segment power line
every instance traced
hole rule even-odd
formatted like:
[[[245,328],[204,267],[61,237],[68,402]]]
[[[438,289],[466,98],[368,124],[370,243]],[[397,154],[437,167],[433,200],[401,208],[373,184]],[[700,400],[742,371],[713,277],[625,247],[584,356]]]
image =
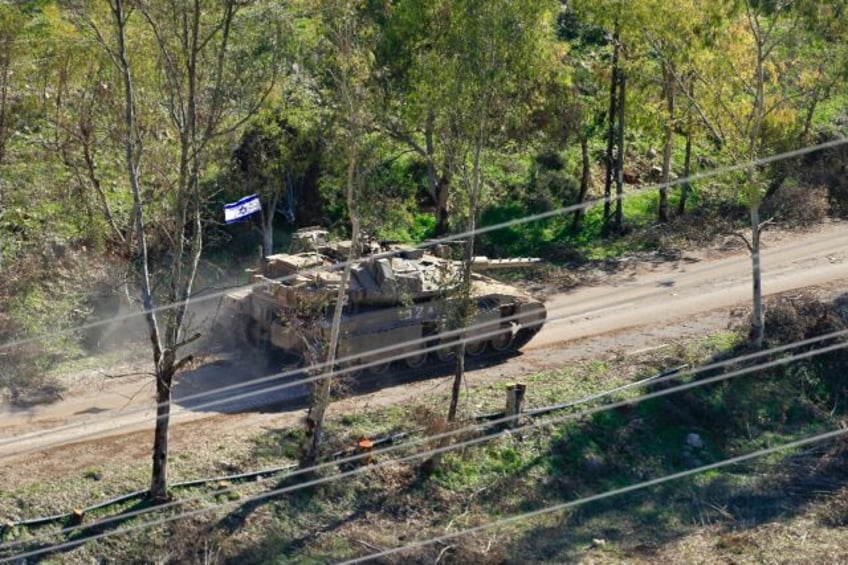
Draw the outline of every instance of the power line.
[[[469,439],[459,443],[434,448],[373,465],[276,489],[235,502],[226,502],[216,506],[183,512],[176,515],[90,536],[83,539],[51,546],[15,556],[15,558],[23,558],[73,546],[83,542],[172,521],[180,518],[193,516],[215,509],[262,500],[269,497],[357,475],[383,465],[401,463],[484,443],[501,435],[494,434]],[[800,353],[712,377],[681,384],[633,398],[626,399],[581,411],[526,424],[511,429],[510,433],[518,433],[539,427],[552,425],[639,403],[648,400],[723,381],[764,369],[787,364],[798,359],[804,359],[846,347],[848,343],[838,343],[819,349]],[[354,455],[343,459],[321,463],[290,473],[287,477],[313,472],[329,467],[337,466],[396,451],[410,445],[395,445],[367,453]],[[479,424],[445,432],[410,442],[415,445],[435,442],[462,433],[477,431],[513,420],[521,415],[500,418],[484,424]],[[158,510],[162,510],[204,498],[199,496],[183,500],[170,502],[160,506],[131,512],[91,523],[88,529]],[[6,548],[16,547],[80,528],[75,526],[37,538],[6,544]],[[687,375],[677,374],[654,380],[650,384],[655,385]],[[216,491],[216,495],[232,491],[234,487]]]
[[[745,374],[756,369],[787,363],[789,358],[741,370],[734,374],[722,375],[713,378],[671,388],[634,399],[629,399],[578,413],[529,424],[511,429],[514,434],[537,427],[550,425],[638,403],[644,400],[662,396]],[[360,474],[374,467],[372,466],[357,469],[275,490],[241,500],[239,503],[251,502],[309,487]],[[494,435],[475,438],[456,444],[437,448],[386,462],[385,464],[405,462],[486,442],[499,436]],[[373,457],[404,446],[391,446],[382,450],[350,457],[345,459],[319,464],[311,468],[303,469],[287,475],[289,477],[304,473],[359,460],[365,457]],[[89,525],[90,528],[159,509],[164,509],[205,497],[195,497],[188,499],[174,502],[155,508],[131,512],[118,517],[99,521]],[[123,531],[130,531],[152,525],[157,525],[184,517],[197,515],[213,508],[205,508],[127,528]],[[465,431],[482,428],[487,426],[472,426],[472,427],[427,437],[417,443],[432,442]],[[120,530],[90,537],[84,541],[112,535]],[[489,426],[508,421],[514,418],[506,418],[488,423]],[[234,487],[216,491],[218,495],[234,490]],[[61,547],[76,545],[80,540],[68,542]],[[845,347],[845,343],[836,347],[826,348],[830,350]],[[71,531],[78,528],[70,527],[61,532]],[[28,542],[16,542],[12,545],[18,546]],[[223,503],[221,507],[232,506],[232,503]],[[44,554],[50,548],[38,551]],[[53,550],[60,547],[53,545]],[[29,543],[37,541],[30,539]],[[27,554],[18,557],[31,556]],[[813,356],[809,354],[803,357]]]
[[[629,401],[627,402],[631,402],[633,401]],[[795,345],[796,347],[798,346],[796,345]],[[839,346],[842,347],[842,345]],[[816,353],[818,353],[817,351]],[[432,441],[431,439],[430,441]]]
[[[766,455],[840,437],[848,433],[848,429],[840,429],[819,434],[773,447],[761,449],[755,452],[726,459],[722,461],[671,474],[658,478],[607,491],[568,502],[554,505],[487,523],[456,532],[449,533],[410,543],[394,548],[341,562],[339,565],[350,565],[380,558],[399,553],[407,550],[445,541],[473,533],[522,521],[539,516],[564,510],[585,504],[655,486],[708,471],[748,461]]]
[[[559,321],[585,315],[603,309],[611,309],[625,304],[627,300],[615,299],[594,309],[578,311],[565,316],[548,316],[545,325],[552,325]],[[181,402],[195,401],[205,397],[242,388],[249,383],[237,383],[180,398]],[[407,346],[425,345],[431,336],[423,338],[412,340],[373,350],[371,353],[378,355]],[[675,275],[679,280],[699,277],[715,269],[721,268],[723,264],[716,264],[706,267]],[[250,381],[249,385],[254,386],[273,380],[296,375],[300,370],[274,373],[264,377]],[[211,407],[226,402],[262,394],[262,390],[256,390],[242,395],[237,395],[224,400],[203,404],[202,408]],[[314,377],[278,385],[269,390],[280,390],[297,386],[320,379],[321,375]],[[476,324],[470,327],[454,330],[444,333],[443,337],[452,338],[470,330],[481,328],[485,324]],[[43,436],[51,430],[16,437],[11,441],[19,441],[30,438]],[[805,241],[781,248],[781,253],[809,245]],[[319,363],[309,368],[313,371],[327,369],[327,363]],[[73,424],[69,427],[82,427],[96,423],[95,419],[77,424]],[[339,358],[337,362],[341,364],[351,360],[353,356]],[[336,374],[344,374],[353,369],[352,368],[336,371]],[[652,283],[644,283],[630,287],[631,289],[646,286]],[[654,295],[665,293],[664,289],[658,289]],[[379,364],[378,362],[361,365],[363,367]],[[392,360],[400,359],[404,355],[395,355]],[[135,412],[147,412],[146,407]],[[10,441],[0,441],[0,445],[7,444]],[[66,426],[55,431],[70,429]],[[194,407],[196,411],[200,407]]]
[[[444,243],[448,243],[522,224],[540,220],[580,210],[661,189],[710,178],[812,153],[818,151],[836,147],[848,143],[848,138],[840,138],[823,143],[812,145],[735,165],[730,165],[712,170],[693,174],[685,177],[636,189],[624,194],[597,199],[536,214],[526,216],[425,242],[415,247],[422,249]],[[151,313],[160,313],[192,303],[196,304],[222,297],[234,290],[229,289],[156,307],[150,310],[116,316],[103,320],[33,337],[14,340],[0,345],[0,350],[35,342],[70,335],[76,332],[88,330],[117,322],[125,321]],[[341,261],[327,267],[305,270],[301,274],[311,275],[333,269],[339,269],[347,265],[348,261]],[[371,256],[377,258],[398,255],[399,249]],[[252,289],[265,283],[260,282],[238,287],[242,289]],[[293,276],[274,279],[281,282],[291,280]]]
[[[787,158],[786,155],[794,155],[815,150],[845,142],[845,140],[836,140],[817,146],[812,146],[800,149],[794,152],[790,152],[776,156],[766,158],[759,160],[762,162],[768,162],[782,158]],[[218,394],[226,390],[234,388],[239,388],[246,385],[241,384],[233,385],[217,390],[214,389],[201,394]],[[699,176],[699,175],[694,175],[684,179],[679,179],[663,185],[657,185],[660,186],[671,186],[671,185],[693,179]],[[303,380],[304,381],[291,383],[276,388],[283,388],[295,386],[300,384],[304,384],[309,381]],[[705,173],[700,173],[701,177],[706,176],[713,176],[725,171],[713,171]],[[273,378],[279,378],[288,375],[280,373],[263,378],[266,380]],[[499,226],[492,226],[478,230],[478,233],[488,230],[497,229]],[[245,396],[253,396],[261,392],[252,392],[250,393],[246,393]],[[453,236],[449,238],[445,238],[441,241],[446,241],[457,237],[461,237],[462,233],[460,236]],[[251,384],[255,385],[263,379],[253,380]],[[80,425],[88,425],[93,422],[85,422]],[[192,399],[194,397],[190,397],[182,400],[184,401]],[[456,330],[459,332],[468,330],[469,328],[464,329],[466,330]],[[4,347],[8,347],[8,343],[3,346],[0,346],[0,348]],[[591,205],[591,203],[585,203],[583,206]],[[548,321],[552,322],[556,320],[553,318]],[[522,220],[516,220],[511,223],[519,221],[524,221]],[[388,349],[398,347],[397,345]],[[630,192],[628,196],[634,193]],[[138,314],[134,314],[129,316],[134,316]],[[200,395],[194,395],[195,398]],[[108,320],[103,322],[110,322]],[[204,407],[208,407],[205,404]],[[27,437],[33,437],[32,435]],[[115,320],[116,318],[111,319]]]
[[[217,396],[225,392],[236,391],[247,386],[255,386],[298,375],[305,370],[299,369],[275,373],[250,381],[214,388],[210,390],[185,396],[177,400],[172,400],[170,404],[183,403],[193,403],[189,409],[177,405],[178,410],[173,413],[174,418],[184,414],[214,407],[228,403],[300,386],[316,382],[328,376],[328,364],[323,362],[307,367],[311,371],[323,371],[318,374],[249,391],[224,398],[213,399],[196,405],[195,401]],[[97,424],[98,420],[91,420],[65,426],[34,432],[0,441],[0,446],[5,446],[56,433]],[[489,333],[467,338],[460,336],[471,329],[478,330],[489,325],[489,321],[444,333],[447,338],[459,337],[458,342],[465,342],[490,337],[500,332],[499,328]],[[389,357],[357,366],[338,369],[333,371],[333,376],[343,376],[355,370],[381,364],[387,360],[392,361],[403,360],[409,353],[397,353]],[[801,345],[792,344],[752,354],[758,356],[766,354],[770,351],[779,351],[842,336],[848,329],[804,340]],[[402,349],[409,346],[426,345],[429,337],[404,342],[376,349],[369,353],[378,355]],[[558,321],[584,316],[599,309],[582,310],[562,316],[548,317],[546,324],[551,325]],[[155,421],[155,415],[140,418],[111,427],[109,431],[150,421]],[[123,417],[151,412],[152,407],[143,407],[124,413]],[[601,309],[613,308],[621,305],[626,300],[615,300],[610,303],[603,305]],[[684,274],[691,277],[708,271],[716,267],[712,266],[696,271],[691,271]],[[420,352],[431,352],[441,348],[441,344],[421,348]],[[73,438],[78,440],[100,434],[102,430]],[[353,355],[339,358],[338,363],[343,364],[357,356]],[[710,368],[715,368],[734,361],[727,360]],[[655,294],[663,294],[665,289],[658,289]],[[646,283],[632,287],[646,286],[651,283]],[[39,450],[37,447],[24,452]],[[500,323],[501,319],[490,323]]]
[[[315,382],[325,377],[327,373],[323,373],[246,392],[225,398],[194,405],[187,409],[178,406],[177,416],[190,411],[196,411],[247,398],[255,397],[265,393],[279,391]],[[246,386],[254,386],[289,377],[302,373],[303,369],[295,369],[271,374],[245,383],[237,383],[186,396],[170,402],[180,402],[184,404],[211,397],[226,392],[239,390]],[[62,431],[97,424],[96,419],[57,428],[35,432],[0,441],[0,446],[16,443]],[[544,324],[552,325],[560,321],[583,316],[597,311],[619,307],[628,299],[614,299],[598,308],[580,310],[563,316],[549,316]],[[431,337],[429,336],[376,349],[369,353],[379,355],[393,352],[409,346],[427,345]],[[461,338],[463,333],[485,327],[489,323],[485,322],[443,333],[446,338],[460,337],[460,341],[471,341],[473,338]],[[679,274],[677,278],[698,278],[708,272],[724,266],[717,264]],[[155,416],[149,416],[109,428],[113,430],[122,427],[155,420]],[[323,362],[308,367],[310,371],[326,371],[328,367],[327,363]],[[342,376],[356,370],[353,366],[333,371],[333,375]],[[141,408],[122,414],[125,416],[146,413],[152,408]],[[804,241],[794,245],[781,248],[781,251],[793,250],[807,245]],[[337,359],[338,363],[343,365],[357,356],[353,355]],[[400,353],[388,357],[390,361],[400,360],[408,355]],[[441,344],[423,348],[420,351],[429,352],[441,348]],[[358,366],[364,368],[383,363],[385,359]],[[826,339],[843,335],[838,332],[834,335],[822,336],[812,339]],[[631,289],[647,286],[653,283],[643,283],[630,287]],[[658,289],[653,295],[664,294],[665,289]],[[83,437],[89,437],[101,432],[93,432]],[[491,322],[493,325],[503,319]],[[481,337],[491,337],[490,333]],[[553,308],[550,313],[558,311]]]

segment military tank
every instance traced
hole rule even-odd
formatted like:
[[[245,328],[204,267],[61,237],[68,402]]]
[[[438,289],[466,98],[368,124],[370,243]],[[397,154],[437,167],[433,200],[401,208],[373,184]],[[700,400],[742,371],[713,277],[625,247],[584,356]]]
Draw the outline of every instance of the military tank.
[[[363,366],[374,373],[383,373],[394,362],[413,368],[421,367],[431,358],[445,362],[454,358],[460,342],[465,342],[465,355],[476,358],[487,351],[504,352],[520,349],[540,330],[546,319],[546,310],[543,303],[518,289],[481,274],[481,271],[529,267],[540,259],[494,259],[475,257],[472,262],[471,295],[475,305],[473,317],[464,328],[451,330],[453,313],[459,306],[457,289],[461,280],[462,262],[450,260],[444,244],[428,249],[363,239],[359,258],[353,262],[342,308],[337,361],[352,372]],[[350,241],[331,241],[326,230],[319,228],[304,228],[294,233],[289,252],[267,256],[261,268],[249,271],[251,285],[223,297],[227,324],[246,344],[256,348],[270,347],[307,360],[324,361],[323,347],[328,343],[343,270],[351,245]]]

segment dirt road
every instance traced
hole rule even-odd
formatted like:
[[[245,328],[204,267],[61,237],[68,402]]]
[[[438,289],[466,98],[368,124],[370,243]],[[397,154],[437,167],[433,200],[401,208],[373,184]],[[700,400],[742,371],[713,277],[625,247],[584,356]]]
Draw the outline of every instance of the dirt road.
[[[632,261],[598,285],[547,296],[548,324],[524,349],[523,354],[496,365],[471,371],[468,378],[515,379],[538,370],[558,367],[578,359],[635,353],[672,341],[702,335],[726,327],[734,316],[741,317],[751,297],[751,263],[746,248],[739,246],[686,254],[677,261]],[[130,434],[153,428],[153,381],[147,374],[110,379],[101,372],[74,375],[63,401],[23,411],[0,410],[0,468],[36,454],[41,457],[70,443]],[[211,360],[180,379],[174,394],[178,403],[171,421],[175,427],[202,419],[226,418],[227,427],[293,423],[304,414],[299,405],[267,412],[251,410],[259,406],[300,396],[304,388],[289,387],[283,379],[251,384],[249,380],[263,377],[262,371],[243,358]],[[848,280],[848,224],[833,222],[804,233],[766,232],[763,239],[763,290],[766,295],[817,285],[837,285]],[[338,408],[386,405],[447,384],[430,379],[363,393],[344,401]],[[122,367],[121,373],[149,371],[142,360]],[[246,391],[257,393],[234,404],[223,402]],[[246,389],[218,390],[222,387],[247,382]],[[284,388],[268,394],[268,384]],[[217,391],[213,396],[191,397]],[[210,401],[219,401],[214,406],[203,406]],[[240,412],[225,417],[220,412]],[[201,434],[203,425],[192,425]]]

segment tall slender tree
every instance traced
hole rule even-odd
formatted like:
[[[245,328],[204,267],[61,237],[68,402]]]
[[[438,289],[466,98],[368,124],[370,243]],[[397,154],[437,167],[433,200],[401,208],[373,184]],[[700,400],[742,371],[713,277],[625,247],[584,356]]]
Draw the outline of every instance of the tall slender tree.
[[[437,97],[446,103],[451,101],[447,111],[460,148],[457,176],[462,181],[465,213],[464,227],[469,235],[466,239],[457,323],[460,328],[472,323],[475,306],[471,292],[471,266],[478,212],[485,195],[485,181],[483,170],[487,152],[503,141],[510,124],[523,121],[529,115],[533,96],[538,93],[540,84],[536,77],[547,72],[555,37],[553,27],[557,7],[554,3],[541,1],[520,3],[497,0],[481,3],[470,0],[455,0],[448,15],[450,23],[445,52],[452,54],[443,61],[442,91]],[[463,378],[466,341],[472,339],[473,331],[463,339],[457,349],[456,360],[457,364],[448,416],[449,421],[456,419],[459,394]]]
[[[239,58],[255,50],[235,40],[256,41],[257,37],[239,33],[239,11],[244,8],[249,19],[250,8],[234,1],[208,2],[201,0],[179,3],[133,2],[109,0],[109,20],[97,20],[97,11],[85,4],[75,5],[75,14],[108,53],[118,72],[124,108],[123,122],[124,162],[133,202],[133,218],[136,239],[133,251],[153,355],[157,406],[150,496],[158,501],[167,499],[171,389],[176,374],[192,357],[179,355],[179,350],[200,335],[189,335],[187,315],[202,249],[204,204],[207,200],[202,181],[210,160],[224,136],[235,132],[256,111],[269,90],[275,76],[273,48],[247,68]],[[151,239],[168,252],[164,254],[150,252]],[[176,140],[174,153],[169,143],[157,143],[159,137]],[[139,96],[139,81],[145,86],[145,96]],[[152,284],[153,274],[166,284]],[[151,52],[155,54],[155,64],[148,57]]]
[[[760,218],[760,208],[766,192],[765,170],[756,163],[766,148],[779,148],[791,138],[800,121],[800,115],[793,107],[792,101],[803,96],[797,77],[803,76],[803,62],[795,57],[797,36],[803,13],[803,0],[780,0],[768,3],[746,0],[729,13],[733,18],[723,31],[721,41],[725,56],[715,58],[701,77],[701,89],[711,98],[709,106],[714,109],[716,123],[720,123],[725,150],[732,162],[747,165],[740,180],[742,195],[748,209],[751,236],[743,237],[749,250],[752,264],[752,317],[750,339],[752,346],[761,347],[764,339],[765,317],[763,304],[760,244],[762,231],[767,222]]]
[[[392,138],[406,145],[423,161],[426,169],[426,185],[434,210],[436,236],[446,235],[451,227],[450,201],[454,186],[460,148],[455,129],[449,117],[449,109],[441,95],[444,69],[443,61],[451,56],[446,50],[446,39],[450,33],[452,0],[437,0],[433,2],[422,2],[415,0],[400,0],[376,13],[374,17],[381,22],[381,33],[374,51],[377,67],[385,69],[376,79],[380,96],[380,127]]]
[[[329,341],[316,349],[325,352],[323,376],[314,383],[307,418],[307,448],[300,464],[307,468],[315,463],[320,453],[326,412],[329,407],[335,372],[337,351],[341,329],[341,318],[350,279],[352,263],[359,253],[360,225],[358,196],[363,182],[362,159],[366,136],[371,127],[370,99],[368,88],[372,71],[372,29],[359,4],[345,0],[316,0],[315,4],[321,19],[321,67],[326,102],[337,108],[337,122],[332,142],[343,166],[345,203],[350,224],[351,246],[343,270],[335,302],[331,305],[333,312]]]
[[[14,4],[0,4],[0,165],[4,160],[6,144],[10,133],[10,96],[16,55],[21,52],[18,42],[23,30],[24,17]]]

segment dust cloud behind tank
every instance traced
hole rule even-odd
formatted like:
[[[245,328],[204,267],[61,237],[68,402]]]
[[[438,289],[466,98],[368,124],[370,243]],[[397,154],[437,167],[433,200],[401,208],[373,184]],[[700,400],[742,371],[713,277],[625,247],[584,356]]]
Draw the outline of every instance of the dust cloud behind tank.
[[[505,352],[520,349],[541,329],[547,316],[543,303],[517,288],[483,275],[478,271],[529,267],[539,259],[493,259],[474,257],[471,293],[477,307],[466,329],[450,331],[449,320],[458,303],[457,289],[461,280],[461,262],[446,258],[444,246],[435,246],[432,251],[399,244],[381,243],[365,239],[361,242],[360,257],[352,263],[350,281],[345,293],[337,358],[346,367],[364,366],[374,373],[382,373],[394,361],[416,369],[424,365],[431,356],[443,362],[453,358],[458,340],[466,340],[466,356],[477,357],[488,351]],[[289,252],[267,256],[261,269],[251,271],[251,287],[228,294],[224,299],[226,323],[242,344],[255,348],[272,348],[308,359],[310,350],[319,361],[323,359],[323,347],[329,340],[332,318],[343,269],[351,245],[351,241],[331,241],[325,229],[305,228],[295,232]]]

